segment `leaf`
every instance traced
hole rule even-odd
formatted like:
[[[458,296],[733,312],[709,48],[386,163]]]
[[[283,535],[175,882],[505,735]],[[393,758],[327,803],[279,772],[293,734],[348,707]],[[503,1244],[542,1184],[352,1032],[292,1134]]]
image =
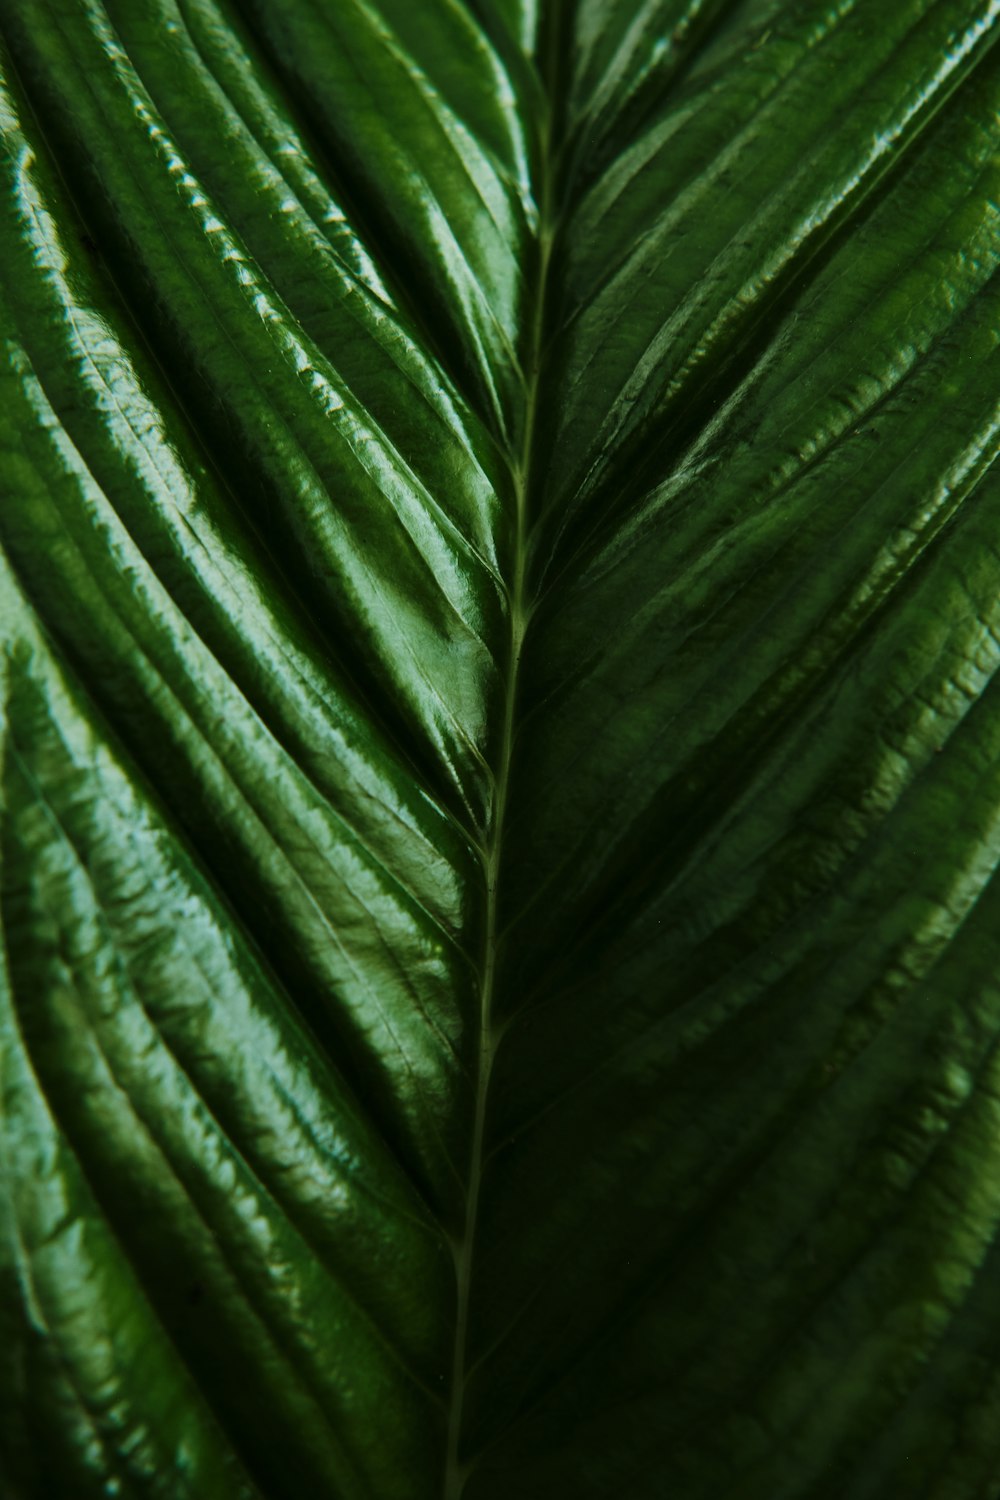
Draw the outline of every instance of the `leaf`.
[[[0,256],[3,695],[0,1023],[0,1492],[5,1500],[180,1500],[611,1500],[984,1500],[1000,1494],[1000,885],[1000,580],[998,456],[1000,5],[988,0],[282,0],[0,0],[3,180]]]

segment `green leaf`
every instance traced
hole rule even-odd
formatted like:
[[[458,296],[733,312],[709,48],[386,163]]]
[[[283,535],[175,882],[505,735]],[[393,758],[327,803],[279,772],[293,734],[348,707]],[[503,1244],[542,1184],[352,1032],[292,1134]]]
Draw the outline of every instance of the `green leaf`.
[[[9,1500],[555,1500],[990,1500],[1000,1494],[1000,474],[1000,0],[0,0],[0,334],[0,665],[0,1497]]]

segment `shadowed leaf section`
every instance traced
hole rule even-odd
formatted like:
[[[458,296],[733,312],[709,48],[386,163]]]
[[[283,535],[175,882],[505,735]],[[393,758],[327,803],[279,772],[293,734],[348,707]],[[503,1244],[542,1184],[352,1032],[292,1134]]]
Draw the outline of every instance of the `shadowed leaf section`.
[[[0,1493],[12,1500],[552,1500],[884,1500],[988,1500],[1000,1483],[1000,886],[1000,349],[1000,5],[994,0],[432,0],[106,0],[0,0],[0,621]]]

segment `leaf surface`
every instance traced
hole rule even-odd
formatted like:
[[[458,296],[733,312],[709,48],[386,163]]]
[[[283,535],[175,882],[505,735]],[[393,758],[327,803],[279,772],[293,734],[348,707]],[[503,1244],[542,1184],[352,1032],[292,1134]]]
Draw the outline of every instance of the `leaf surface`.
[[[34,0],[0,0],[0,193],[2,757],[0,761],[0,1493],[4,1500],[302,1500],[611,1500],[989,1500],[1000,1493],[999,705],[1000,327],[1000,4],[995,0],[432,0]]]

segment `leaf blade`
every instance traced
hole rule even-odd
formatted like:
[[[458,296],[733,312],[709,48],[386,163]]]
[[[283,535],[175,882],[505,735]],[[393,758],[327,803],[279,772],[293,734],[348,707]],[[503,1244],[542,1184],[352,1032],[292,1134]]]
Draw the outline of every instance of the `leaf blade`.
[[[4,545],[14,572],[4,824],[10,1078],[6,1218],[30,1213],[17,1079],[35,1069],[35,1129],[78,1196],[81,1305],[103,1343],[115,1277],[130,1323],[101,1375],[74,1329],[17,1334],[18,1347],[87,1377],[60,1395],[63,1445],[46,1470],[6,1436],[15,1483],[171,1495],[164,1444],[189,1444],[193,1493],[496,1496],[777,1496],[975,1494],[996,1461],[993,1164],[996,575],[996,5],[920,3],[552,7],[441,4],[420,20],[391,1],[239,11],[207,0],[50,1],[32,18],[0,8],[16,70],[6,102]],[[176,1405],[107,1405],[146,1356]],[[209,980],[187,950],[204,930]],[[5,1285],[22,1282],[9,1238]]]

